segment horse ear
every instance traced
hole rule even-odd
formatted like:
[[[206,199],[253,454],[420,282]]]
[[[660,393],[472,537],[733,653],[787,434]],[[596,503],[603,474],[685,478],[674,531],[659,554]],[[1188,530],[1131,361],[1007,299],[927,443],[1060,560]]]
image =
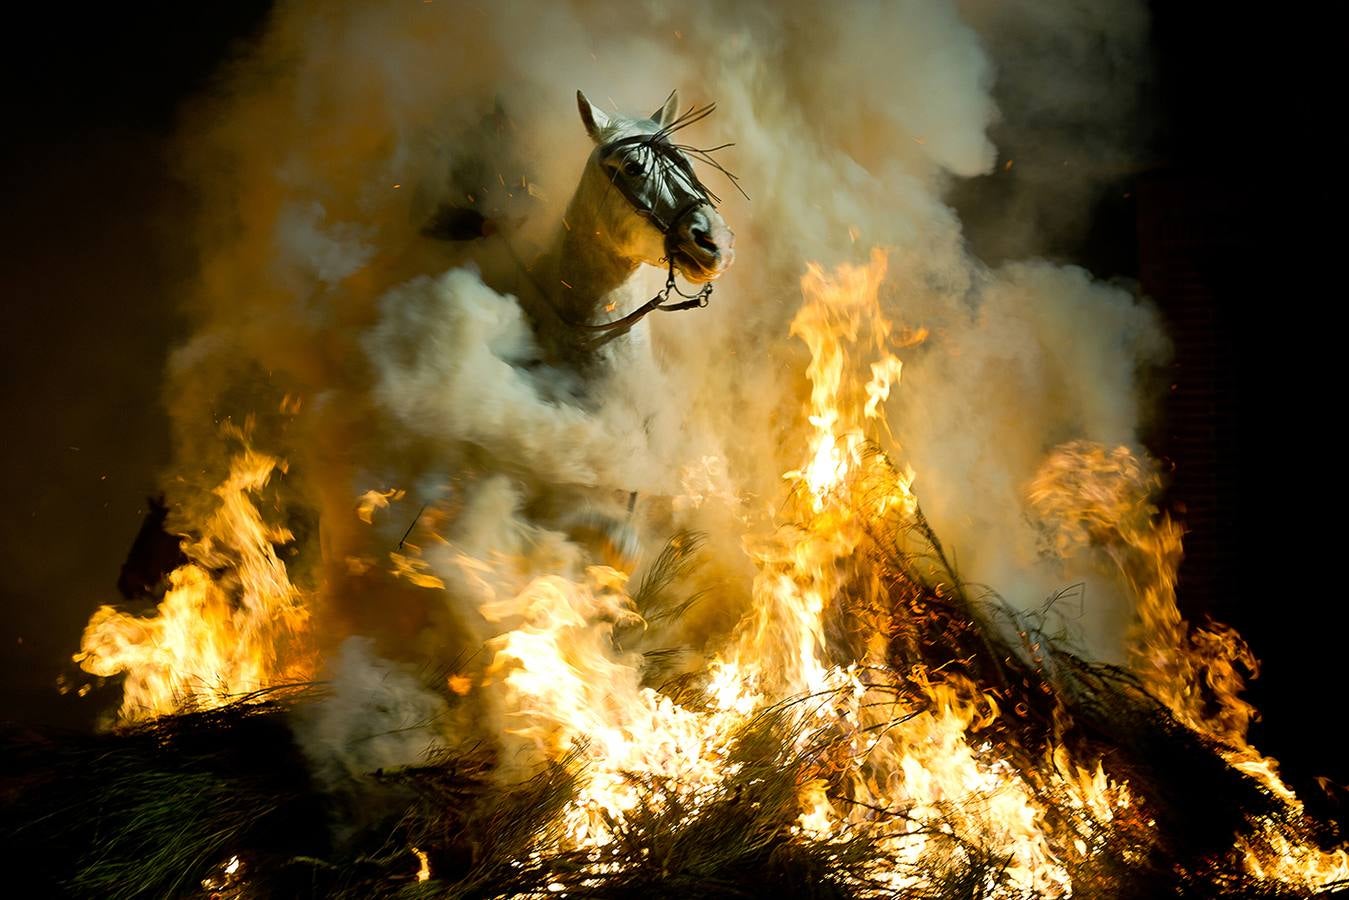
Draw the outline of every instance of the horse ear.
[[[597,143],[601,143],[601,134],[608,126],[611,118],[602,110],[590,103],[582,91],[577,90],[577,102],[581,118],[590,137]]]
[[[651,115],[651,119],[661,127],[665,127],[671,123],[676,119],[678,112],[678,93],[676,88],[669,96],[661,108]]]

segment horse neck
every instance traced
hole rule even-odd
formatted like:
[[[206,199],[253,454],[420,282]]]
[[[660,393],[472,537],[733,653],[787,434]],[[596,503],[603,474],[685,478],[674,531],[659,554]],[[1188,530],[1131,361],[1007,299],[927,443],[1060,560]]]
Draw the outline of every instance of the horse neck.
[[[607,229],[602,226],[592,194],[583,181],[569,204],[563,225],[558,232],[542,269],[555,308],[566,322],[592,324],[598,320],[601,307],[612,301],[612,296],[631,280],[641,263],[622,256],[606,238]]]

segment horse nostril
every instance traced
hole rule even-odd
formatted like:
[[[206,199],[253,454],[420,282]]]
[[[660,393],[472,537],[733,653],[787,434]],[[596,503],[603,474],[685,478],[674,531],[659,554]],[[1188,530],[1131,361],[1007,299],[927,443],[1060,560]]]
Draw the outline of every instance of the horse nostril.
[[[690,235],[696,245],[712,254],[716,254],[720,251],[716,243],[712,238],[709,230],[695,225],[690,231]]]

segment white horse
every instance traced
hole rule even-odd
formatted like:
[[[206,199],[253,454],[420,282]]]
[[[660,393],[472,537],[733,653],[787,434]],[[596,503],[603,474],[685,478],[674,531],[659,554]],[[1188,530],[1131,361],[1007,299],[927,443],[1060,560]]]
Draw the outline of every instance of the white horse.
[[[504,279],[531,321],[539,355],[534,361],[553,369],[551,400],[584,406],[599,399],[589,391],[603,383],[610,399],[626,393],[634,414],[649,427],[655,412],[645,408],[651,396],[661,397],[661,375],[650,352],[644,328],[632,330],[647,314],[705,305],[712,284],[734,260],[734,236],[713,205],[717,198],[696,176],[690,156],[727,174],[705,151],[674,143],[675,132],[711,113],[711,105],[679,114],[677,92],[648,118],[632,118],[599,110],[577,91],[580,117],[594,145],[552,243],[530,266],[518,257],[508,234],[501,245],[515,270]],[[636,495],[625,490],[621,502],[613,490],[573,491],[548,490],[531,499],[532,515],[561,529],[614,564],[630,568],[637,554],[637,537],[631,525]],[[445,206],[425,233],[449,240],[472,240],[492,234],[477,211]],[[638,289],[640,268],[646,265],[667,269],[666,288],[654,297]],[[691,294],[677,288],[675,274],[702,288]]]
[[[649,312],[705,305],[712,283],[734,260],[734,235],[714,206],[715,196],[696,176],[689,154],[720,169],[706,152],[675,144],[670,135],[713,111],[711,105],[679,115],[677,91],[649,118],[631,118],[602,111],[577,92],[579,114],[594,145],[553,243],[532,268],[537,297],[520,299],[533,320],[541,350],[555,362],[584,371],[603,359],[644,367],[641,335],[635,343],[627,337],[604,353],[607,342],[628,332]],[[590,504],[562,518],[571,537],[598,550],[611,565],[631,570],[640,552],[639,538],[630,524],[635,494],[629,499],[626,520],[620,511]],[[637,291],[637,273],[644,264],[668,269],[665,291],[649,299]],[[698,294],[685,294],[675,286],[675,273],[702,287]],[[630,373],[648,385],[655,372]]]
[[[630,329],[649,312],[704,305],[712,283],[734,260],[734,235],[713,205],[715,197],[696,176],[689,154],[711,163],[706,152],[674,144],[671,134],[711,112],[711,106],[679,115],[677,91],[650,118],[634,118],[603,112],[578,91],[577,100],[581,118],[594,144],[554,242],[532,268],[537,297],[521,298],[533,320],[544,352],[559,361],[583,366],[594,358],[594,350]],[[651,300],[636,295],[634,277],[643,264],[669,269],[666,291]],[[670,299],[676,271],[691,282],[705,286],[697,295],[681,294],[688,302]]]

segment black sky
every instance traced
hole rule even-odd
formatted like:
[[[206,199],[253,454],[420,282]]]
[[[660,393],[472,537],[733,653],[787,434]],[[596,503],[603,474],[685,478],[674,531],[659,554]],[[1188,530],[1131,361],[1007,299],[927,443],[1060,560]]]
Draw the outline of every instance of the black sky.
[[[0,718],[72,726],[88,722],[90,704],[56,694],[55,680],[69,665],[84,619],[101,603],[116,600],[115,580],[169,453],[168,430],[160,394],[167,353],[183,332],[174,296],[193,270],[192,250],[185,238],[192,215],[192,195],[174,174],[171,138],[180,103],[211,86],[211,75],[236,46],[261,25],[268,3],[235,2],[218,4],[44,5],[20,28],[7,28],[3,85],[10,135],[0,152],[0,192],[6,207],[0,226],[5,303],[0,308],[0,402],[6,430],[0,448],[4,503],[0,519],[0,647]]]

